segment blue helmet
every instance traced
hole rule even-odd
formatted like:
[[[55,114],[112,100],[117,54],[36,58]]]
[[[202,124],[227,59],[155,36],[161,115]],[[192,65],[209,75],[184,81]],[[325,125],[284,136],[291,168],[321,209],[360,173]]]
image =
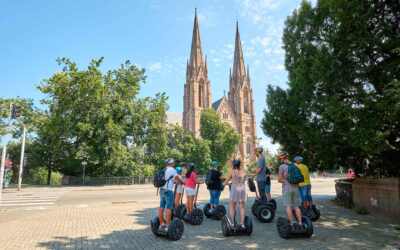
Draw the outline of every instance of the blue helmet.
[[[178,166],[177,168],[176,166],[176,170],[178,174],[181,174],[182,172],[182,167]]]
[[[301,161],[302,162],[303,161],[303,157],[301,156],[295,156],[294,159],[294,161]]]

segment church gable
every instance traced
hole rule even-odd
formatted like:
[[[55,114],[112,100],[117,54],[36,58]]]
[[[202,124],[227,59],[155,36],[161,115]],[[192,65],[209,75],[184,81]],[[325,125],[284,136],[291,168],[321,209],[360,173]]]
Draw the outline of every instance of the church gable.
[[[218,114],[221,119],[229,124],[236,130],[237,130],[236,121],[235,116],[233,110],[229,104],[229,102],[228,100],[225,96],[213,103],[212,107]]]

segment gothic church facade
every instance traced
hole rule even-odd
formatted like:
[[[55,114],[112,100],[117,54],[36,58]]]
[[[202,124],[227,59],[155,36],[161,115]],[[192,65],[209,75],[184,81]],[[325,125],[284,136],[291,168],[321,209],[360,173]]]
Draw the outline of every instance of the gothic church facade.
[[[249,66],[245,67],[238,25],[236,23],[236,29],[234,55],[233,67],[229,70],[229,89],[228,96],[224,96],[212,103],[211,87],[211,83],[208,77],[207,59],[203,56],[200,35],[197,13],[195,14],[190,57],[187,63],[186,76],[186,82],[184,86],[184,108],[182,122],[183,127],[192,132],[197,136],[200,136],[200,118],[202,110],[208,108],[213,108],[219,115],[221,119],[231,125],[240,134],[240,142],[235,157],[241,159],[245,166],[255,159],[256,137],[255,117],[253,96],[249,72]]]

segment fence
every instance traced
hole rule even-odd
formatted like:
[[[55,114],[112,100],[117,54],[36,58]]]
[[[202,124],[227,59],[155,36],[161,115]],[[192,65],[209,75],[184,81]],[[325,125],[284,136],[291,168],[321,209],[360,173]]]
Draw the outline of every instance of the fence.
[[[140,176],[126,177],[89,177],[87,176],[83,179],[82,177],[68,176],[64,176],[62,180],[62,185],[86,185],[90,186],[101,185],[121,185],[144,184],[149,184],[153,183],[153,177]]]

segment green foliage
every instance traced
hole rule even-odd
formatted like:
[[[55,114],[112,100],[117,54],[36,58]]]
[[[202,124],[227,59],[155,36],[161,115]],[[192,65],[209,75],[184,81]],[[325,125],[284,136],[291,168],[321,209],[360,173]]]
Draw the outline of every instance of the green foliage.
[[[200,138],[196,138],[192,133],[184,129],[180,126],[175,125],[169,128],[168,137],[168,142],[169,156],[184,162],[191,162],[195,163],[196,168],[197,172],[201,174],[205,174],[209,168],[211,164],[210,150],[208,142]]]
[[[398,21],[400,6],[390,1],[357,0],[347,1],[319,0],[314,8],[306,1],[287,19],[283,37],[284,48],[286,52],[285,65],[289,73],[288,89],[284,90],[278,87],[267,87],[267,106],[262,123],[264,132],[282,145],[283,149],[292,155],[302,154],[311,168],[328,169],[342,166],[355,168],[357,172],[372,175],[399,176],[398,163],[400,159],[400,58],[399,47],[400,41]],[[367,159],[370,163],[368,168],[362,167]]]
[[[210,149],[211,155],[211,159],[219,162],[224,163],[230,158],[235,151],[240,141],[240,136],[229,124],[222,122],[218,115],[213,109],[207,109],[202,112],[201,117],[201,126],[200,133],[202,138],[208,142]]]
[[[127,61],[117,69],[102,73],[100,67],[103,59],[93,60],[87,69],[79,69],[75,63],[65,58],[57,60],[63,69],[42,82],[38,89],[48,97],[41,102],[48,107],[38,125],[37,139],[35,141],[38,151],[42,153],[41,165],[47,166],[50,170],[59,170],[68,175],[79,176],[83,172],[82,162],[86,163],[86,176],[130,176],[143,172],[141,168],[147,164],[158,164],[159,160],[166,157],[166,135],[165,114],[167,107],[165,94],[159,94],[154,98],[147,97],[142,99],[138,97],[140,86],[145,80],[144,70],[139,68]]]
[[[24,183],[28,184],[37,185],[49,185],[56,186],[61,185],[62,181],[62,175],[61,173],[56,171],[52,173],[50,181],[50,184],[48,184],[48,169],[45,167],[39,167],[32,170],[30,170],[24,177]]]

